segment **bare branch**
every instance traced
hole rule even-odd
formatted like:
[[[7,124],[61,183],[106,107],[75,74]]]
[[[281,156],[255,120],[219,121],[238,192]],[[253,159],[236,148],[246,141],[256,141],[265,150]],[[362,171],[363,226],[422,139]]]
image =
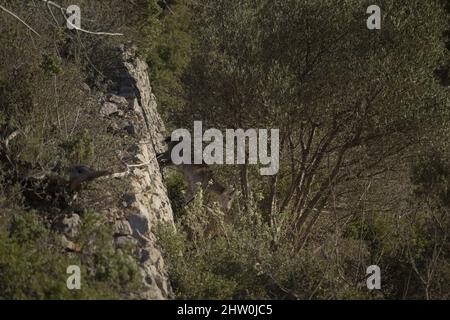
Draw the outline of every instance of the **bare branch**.
[[[29,25],[19,17],[15,14],[9,10],[4,7],[0,5],[0,9],[1,9],[5,12],[12,16],[24,25],[30,30],[38,36],[40,37],[40,34],[36,31]]]
[[[67,9],[52,1],[44,0],[40,0],[46,3],[46,4],[48,8],[52,15],[53,17],[53,13],[50,7],[51,6],[52,6],[60,10],[66,22],[72,27],[76,30],[84,33],[96,35],[118,36],[123,36],[123,34],[121,33],[98,32],[96,32],[84,29],[77,26],[70,22],[66,14]]]
[[[162,0],[162,1],[172,15],[175,15],[174,11],[173,11],[169,5],[166,0]]]
[[[13,132],[4,140],[4,143],[7,150],[9,147],[9,145],[10,141],[11,141],[17,137],[20,133],[20,132],[21,131],[17,130]]]

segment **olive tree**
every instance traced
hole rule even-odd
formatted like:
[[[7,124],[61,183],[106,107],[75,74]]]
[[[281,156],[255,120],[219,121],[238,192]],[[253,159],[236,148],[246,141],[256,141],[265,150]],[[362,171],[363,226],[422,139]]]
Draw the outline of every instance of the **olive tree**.
[[[420,140],[421,134],[427,129],[448,123],[448,104],[445,93],[434,78],[434,70],[445,57],[445,44],[442,37],[446,24],[445,13],[439,2],[414,0],[404,3],[388,0],[382,2],[382,30],[369,30],[366,25],[368,5],[355,0],[336,1],[290,0],[280,2],[239,0],[235,1],[218,0],[213,2],[200,0],[193,3],[197,15],[194,23],[195,41],[192,63],[185,79],[188,90],[188,102],[183,114],[185,126],[195,120],[202,120],[207,127],[228,128],[279,128],[281,139],[281,169],[277,175],[262,180],[247,164],[240,166],[240,179],[245,202],[254,201],[253,193],[262,193],[264,199],[257,204],[273,230],[275,243],[285,236],[295,240],[299,249],[303,247],[313,227],[324,212],[349,211],[352,204],[356,205],[362,193],[361,185],[368,185],[370,180],[384,173],[399,161],[401,154]]]

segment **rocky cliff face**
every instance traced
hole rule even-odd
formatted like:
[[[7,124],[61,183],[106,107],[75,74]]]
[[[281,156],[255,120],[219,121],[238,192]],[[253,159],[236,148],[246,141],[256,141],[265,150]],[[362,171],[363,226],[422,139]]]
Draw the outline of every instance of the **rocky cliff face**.
[[[106,94],[103,99],[100,115],[108,119],[112,135],[121,134],[126,136],[126,143],[122,143],[124,149],[116,151],[127,170],[126,174],[122,178],[129,188],[120,206],[116,208],[108,208],[109,214],[113,216],[116,226],[116,235],[115,242],[119,246],[129,241],[136,242],[139,248],[139,262],[143,274],[145,290],[136,297],[144,299],[167,299],[173,296],[165,264],[159,248],[156,244],[156,237],[152,229],[159,222],[173,224],[173,216],[171,207],[156,158],[156,153],[163,151],[162,142],[165,128],[157,109],[156,99],[152,91],[147,71],[147,65],[137,57],[135,48],[128,46],[123,46],[118,49],[117,76],[113,81],[115,90]]]

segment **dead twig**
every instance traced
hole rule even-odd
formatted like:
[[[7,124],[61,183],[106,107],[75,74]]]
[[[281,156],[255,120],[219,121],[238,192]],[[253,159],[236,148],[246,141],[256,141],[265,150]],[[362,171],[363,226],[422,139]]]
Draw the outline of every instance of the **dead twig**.
[[[5,148],[8,150],[9,149],[9,145],[10,141],[11,141],[17,137],[20,133],[20,131],[18,130],[16,130],[9,135],[8,136],[4,141]]]
[[[121,33],[100,32],[97,32],[84,29],[77,26],[70,22],[67,16],[66,15],[67,9],[52,1],[44,0],[40,0],[42,1],[46,4],[48,8],[52,15],[53,17],[53,13],[50,7],[51,6],[52,6],[60,10],[62,15],[63,16],[65,21],[74,29],[81,32],[89,34],[97,35],[118,36],[123,36],[123,34]]]
[[[17,20],[27,27],[30,30],[38,36],[40,37],[40,34],[36,31],[29,25],[23,20],[18,16],[12,12],[1,5],[0,4],[0,9],[12,16]]]

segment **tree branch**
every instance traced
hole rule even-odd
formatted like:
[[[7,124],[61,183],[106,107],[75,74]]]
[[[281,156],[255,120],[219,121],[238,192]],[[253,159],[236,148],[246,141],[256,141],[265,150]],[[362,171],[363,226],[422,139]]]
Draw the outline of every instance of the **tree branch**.
[[[5,12],[12,16],[17,20],[27,27],[30,30],[38,36],[40,37],[40,34],[36,31],[29,25],[23,20],[15,14],[9,10],[4,7],[0,5],[0,9],[1,9]]]
[[[118,36],[123,36],[123,34],[121,33],[98,32],[96,32],[77,27],[77,26],[71,23],[66,15],[66,13],[67,9],[52,1],[44,0],[40,0],[46,3],[46,4],[48,8],[52,15],[53,17],[53,13],[51,10],[50,6],[52,6],[60,10],[62,15],[63,15],[65,21],[72,27],[76,30],[84,33],[96,35]]]

